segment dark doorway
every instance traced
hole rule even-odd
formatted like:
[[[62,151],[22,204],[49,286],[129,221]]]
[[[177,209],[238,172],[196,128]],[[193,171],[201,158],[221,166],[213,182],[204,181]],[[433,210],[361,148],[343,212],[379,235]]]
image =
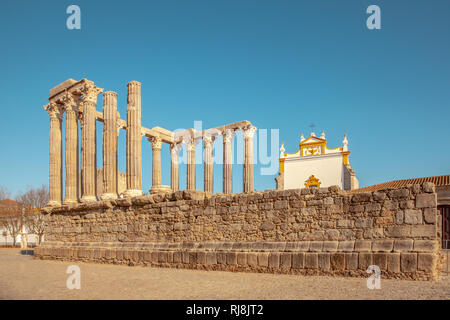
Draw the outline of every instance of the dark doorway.
[[[449,205],[446,205],[442,206],[437,206],[440,211],[442,218],[442,248],[445,249],[450,249],[450,207]]]

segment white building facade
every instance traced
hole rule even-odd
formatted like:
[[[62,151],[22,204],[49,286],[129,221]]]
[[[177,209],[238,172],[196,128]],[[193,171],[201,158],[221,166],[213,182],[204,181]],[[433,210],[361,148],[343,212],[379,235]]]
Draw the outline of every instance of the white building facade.
[[[336,185],[345,190],[357,189],[359,185],[358,179],[356,178],[355,171],[351,166],[349,160],[348,140],[346,135],[344,135],[343,146],[332,149],[328,148],[324,131],[319,138],[312,132],[309,138],[305,139],[302,133],[298,151],[294,153],[287,153],[282,142],[280,150],[280,155],[279,159],[280,165],[280,169],[279,176],[275,178],[278,191],[282,190],[304,188],[314,188],[327,187]]]

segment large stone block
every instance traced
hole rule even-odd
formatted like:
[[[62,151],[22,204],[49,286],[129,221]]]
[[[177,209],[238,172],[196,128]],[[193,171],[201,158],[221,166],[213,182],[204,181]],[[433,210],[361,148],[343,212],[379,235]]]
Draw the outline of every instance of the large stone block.
[[[436,265],[436,255],[432,253],[419,253],[418,256],[418,267],[417,265],[418,270],[427,272],[431,273],[435,271]]]
[[[372,253],[360,252],[359,254],[358,269],[363,270],[365,271],[371,264],[372,266]]]
[[[437,220],[437,218],[438,210],[434,208],[425,208],[424,211],[424,219],[426,223],[431,224],[436,224]]]
[[[421,237],[433,239],[437,237],[436,230],[436,225],[418,225],[416,226],[411,226],[411,236],[414,237]]]
[[[308,251],[310,242],[308,241],[300,241],[296,242],[287,242],[286,245],[285,250],[288,251],[294,252],[297,251]]]
[[[271,252],[269,255],[269,257],[268,264],[270,268],[278,269],[280,266],[280,253],[276,252]]]
[[[416,272],[417,268],[417,253],[401,253],[401,257],[400,255],[401,261],[401,271],[404,272]]]
[[[251,253],[247,253],[247,265],[253,267],[257,267],[258,265],[257,253],[249,252]]]
[[[323,245],[323,241],[311,241],[309,247],[309,251],[315,252],[319,252],[322,251]]]
[[[338,249],[336,249],[340,252],[352,252],[354,249],[355,241],[349,240],[351,241],[339,241]]]
[[[322,251],[329,252],[336,252],[338,247],[339,242],[337,241],[323,241],[323,247]]]
[[[414,251],[419,252],[434,252],[437,248],[437,241],[435,240],[414,240]]]
[[[370,252],[371,250],[372,245],[372,241],[368,240],[355,240],[355,246],[354,250],[358,252]]]
[[[263,252],[257,254],[258,260],[258,266],[263,267],[268,267],[269,259],[269,253]]]
[[[318,253],[318,268],[322,270],[326,270],[326,271],[330,270],[330,253]]]
[[[173,255],[173,262],[176,263],[182,263],[182,252],[180,251],[175,251]],[[149,259],[148,261],[150,261]]]
[[[411,234],[411,226],[387,226],[389,227],[385,227],[384,232],[387,237],[396,238],[400,238],[409,237]]]
[[[412,239],[396,239],[394,242],[394,252],[405,252],[412,251],[414,242]]]
[[[346,269],[349,270],[357,270],[358,268],[358,253],[345,253],[345,261]]]
[[[331,262],[331,268],[334,270],[345,270],[345,254],[343,253],[332,253],[330,258]]]
[[[413,225],[422,224],[423,222],[422,216],[422,212],[421,210],[413,209],[406,209],[404,212],[404,220],[405,224],[415,224]]]
[[[316,253],[307,252],[306,254],[305,252],[305,268],[310,269],[317,269],[318,267],[318,254]]]
[[[388,253],[387,256],[387,270],[391,272],[398,273],[400,272],[400,253]]]
[[[377,252],[389,252],[393,250],[393,246],[394,240],[374,240],[372,243],[372,251]]]
[[[430,207],[432,208],[437,206],[437,194],[433,193],[431,194],[420,194],[416,195],[416,208],[426,208]]]
[[[373,257],[373,265],[377,265],[381,270],[387,270],[387,253],[374,253],[372,259]]]
[[[227,256],[227,253],[225,252],[217,252],[216,255],[217,259],[217,263],[220,264],[225,265],[227,264],[226,260]]]
[[[226,255],[226,264],[229,265],[237,265],[237,254],[234,252],[227,252]]]
[[[198,251],[196,255],[196,263],[198,264],[205,265],[206,263],[206,252],[204,251]]]
[[[281,253],[280,256],[280,266],[282,270],[287,270],[291,269],[292,263],[292,254],[290,253]]]
[[[305,265],[305,253],[301,252],[297,253],[293,253],[292,256],[292,268],[299,269],[303,269]]]

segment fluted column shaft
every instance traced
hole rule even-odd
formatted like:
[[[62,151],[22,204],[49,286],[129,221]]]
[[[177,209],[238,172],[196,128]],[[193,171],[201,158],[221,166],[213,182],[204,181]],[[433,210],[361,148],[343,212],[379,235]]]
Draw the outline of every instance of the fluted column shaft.
[[[223,193],[227,194],[232,193],[232,164],[233,160],[232,151],[232,140],[235,134],[233,130],[226,130],[223,134],[223,189]]]
[[[61,114],[58,106],[51,102],[46,108],[49,114],[50,120],[50,134],[49,157],[49,201],[46,205],[53,206],[57,206],[61,205],[62,197],[62,120]]]
[[[152,150],[153,154],[152,159],[152,189],[161,185],[161,151],[162,143],[161,138],[157,137],[154,137],[147,139],[151,142],[152,146]]]
[[[189,190],[194,190],[196,189],[195,164],[195,143],[193,138],[188,138],[190,139],[185,140],[186,149],[187,153],[187,178],[186,189]]]
[[[243,192],[247,193],[248,192],[252,192],[253,190],[254,175],[253,173],[254,169],[253,164],[254,166],[253,157],[253,138],[256,131],[256,128],[252,126],[248,127],[243,130],[244,140],[244,155],[243,178]]]
[[[141,83],[134,81],[128,82],[127,109],[127,133],[126,157],[127,189],[124,195],[129,196],[142,195],[141,166],[141,140],[142,136],[141,127]]]
[[[64,203],[67,204],[78,202],[78,162],[78,112],[76,103],[72,95],[68,94],[63,99],[66,116],[65,145],[65,196]]]
[[[97,95],[102,91],[91,82],[87,82],[82,91],[83,96],[82,101],[82,108],[83,112],[82,116],[81,141],[81,157],[82,159],[81,164],[82,194],[81,201],[83,202],[96,201],[96,105]]]
[[[118,119],[117,110],[117,93],[110,91],[103,93],[103,115],[104,119],[103,128],[103,193],[101,196],[102,199],[112,199],[117,198],[118,178],[118,132],[117,117]]]
[[[213,144],[215,137],[213,136],[206,136],[203,138],[204,144],[204,191],[206,192],[213,193]]]
[[[172,191],[178,191],[179,189],[179,162],[178,158],[179,152],[179,145],[173,144],[170,146],[171,156],[171,187]]]

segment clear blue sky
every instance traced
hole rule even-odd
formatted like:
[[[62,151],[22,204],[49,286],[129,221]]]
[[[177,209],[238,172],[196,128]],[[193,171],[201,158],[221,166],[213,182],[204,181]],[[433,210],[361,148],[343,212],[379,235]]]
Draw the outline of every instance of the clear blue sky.
[[[259,128],[278,129],[288,152],[296,152],[301,132],[308,133],[310,122],[315,123],[317,134],[325,129],[330,147],[340,146],[345,132],[349,135],[350,160],[362,187],[394,179],[450,174],[450,107],[450,1],[333,1],[196,0],[190,1],[22,1],[2,0],[0,16],[0,95],[2,118],[1,127],[0,185],[8,186],[14,194],[29,185],[36,186],[48,182],[49,117],[41,106],[47,103],[48,90],[68,78],[93,80],[99,87],[118,92],[119,112],[126,118],[126,84],[133,79],[142,82],[142,119],[145,127],[161,126],[170,129],[193,127],[194,120],[202,120],[205,128],[248,119]],[[151,185],[151,150],[149,142],[143,139],[143,189],[148,190]],[[366,8],[372,4],[380,5],[382,30],[366,29]],[[72,3],[81,7],[81,30],[68,30],[66,9]],[[257,165],[255,172],[255,188],[261,190],[275,188],[274,176],[261,176]],[[241,167],[236,167],[234,190],[241,191]],[[170,167],[163,166],[163,184],[170,184]],[[221,169],[216,167],[216,191],[220,191]],[[125,133],[120,136],[122,156],[125,150]],[[197,188],[202,189],[201,171],[197,173]],[[120,170],[125,171],[125,160],[120,156]],[[183,167],[180,177],[182,188],[185,183]],[[169,159],[167,149],[162,161]]]

